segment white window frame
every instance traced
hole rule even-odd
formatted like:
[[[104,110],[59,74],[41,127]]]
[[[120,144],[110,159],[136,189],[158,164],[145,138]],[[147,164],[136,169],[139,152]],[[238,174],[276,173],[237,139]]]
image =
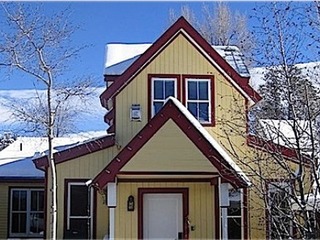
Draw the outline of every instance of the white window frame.
[[[178,84],[178,79],[174,77],[152,77],[151,80],[151,104],[150,108],[151,106],[150,112],[151,110],[151,117],[153,117],[155,115],[154,102],[163,102],[163,104],[165,103],[166,99],[156,100],[154,97],[154,82],[157,81],[173,81],[174,83],[174,95],[173,97],[177,98],[177,94],[178,90],[177,88]]]
[[[212,116],[211,118],[212,112],[212,107],[211,98],[212,100],[211,91],[211,81],[213,81],[209,78],[201,78],[193,77],[195,78],[189,77],[184,79],[186,83],[185,86],[185,94],[186,98],[185,100],[186,104],[186,108],[188,108],[188,103],[198,103],[196,104],[203,103],[208,103],[208,121],[203,121],[200,119],[199,118],[199,113],[198,111],[197,116],[194,117],[201,123],[204,124],[211,124],[212,122]],[[207,82],[208,86],[208,100],[198,100],[200,99],[194,100],[189,100],[188,91],[189,82]],[[199,112],[199,109],[198,110]]]
[[[73,219],[90,219],[90,238],[92,238],[93,222],[93,216],[92,218],[93,212],[93,202],[94,204],[93,197],[93,190],[83,182],[68,182],[67,186],[68,188],[67,207],[67,230],[70,230],[70,220]],[[86,186],[90,192],[90,216],[71,216],[71,187],[73,186]]]
[[[291,188],[291,183],[288,179],[288,181],[271,181],[267,183],[267,193],[268,209],[272,205],[268,202],[271,201],[271,197],[270,194],[280,190],[280,188],[289,188],[289,192],[291,191],[290,186]],[[268,232],[270,233],[268,237],[268,239],[272,239],[271,238],[272,218],[270,218],[270,212],[268,212]],[[293,233],[293,227],[291,222],[290,227],[290,231],[289,229],[291,236]],[[276,186],[280,186],[279,187],[279,189],[278,187]]]
[[[224,207],[226,212],[226,219],[228,223],[228,219],[233,218],[240,218],[241,220],[241,239],[244,239],[244,218],[243,220],[244,214],[243,216],[244,202],[243,189],[239,189],[240,195],[240,209],[241,215],[228,215],[228,208],[230,207],[230,203],[231,199],[229,195],[229,205],[228,207]],[[230,191],[235,190],[235,189],[231,187],[233,186],[229,186],[229,194],[230,196]],[[223,231],[220,231],[222,239],[226,239],[226,238],[222,236],[223,235]],[[228,227],[227,231],[228,233],[229,226],[228,224],[227,229]],[[222,221],[222,216],[221,217],[221,219],[220,224]],[[220,225],[220,229],[221,229],[221,223]],[[219,211],[223,211],[222,209]],[[228,237],[227,239],[229,239],[229,235]],[[223,214],[219,214],[221,215]]]
[[[30,230],[30,226],[31,222],[30,215],[32,213],[40,213],[44,214],[44,208],[43,211],[32,211],[31,208],[31,192],[36,191],[42,191],[44,194],[44,189],[42,188],[11,188],[10,191],[10,199],[9,220],[9,236],[12,237],[43,237],[43,232],[41,233],[31,233]],[[27,214],[26,223],[26,232],[24,233],[16,233],[12,232],[12,214],[15,213],[25,213]],[[24,211],[16,211],[12,210],[13,204],[13,192],[15,191],[26,191],[27,194],[26,199],[26,210]],[[44,198],[43,200],[43,204],[45,205]],[[44,232],[45,230],[45,225],[43,230]]]

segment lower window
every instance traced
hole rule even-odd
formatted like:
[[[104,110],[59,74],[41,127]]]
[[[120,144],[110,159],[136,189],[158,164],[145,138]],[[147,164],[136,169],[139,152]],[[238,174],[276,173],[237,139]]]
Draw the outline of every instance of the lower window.
[[[268,206],[267,209],[269,209],[268,214],[268,231],[269,239],[287,239],[293,236],[293,232],[292,223],[291,219],[292,219],[290,208],[290,182],[269,182],[267,186],[267,202]]]
[[[10,189],[10,226],[9,233],[10,237],[42,237],[44,232],[44,190],[42,189],[20,188],[22,189],[15,188]]]
[[[88,239],[91,235],[92,220],[91,218],[92,206],[91,201],[92,203],[92,195],[88,186],[83,182],[68,182],[68,193],[67,216],[67,228],[65,233],[65,237],[67,238]]]

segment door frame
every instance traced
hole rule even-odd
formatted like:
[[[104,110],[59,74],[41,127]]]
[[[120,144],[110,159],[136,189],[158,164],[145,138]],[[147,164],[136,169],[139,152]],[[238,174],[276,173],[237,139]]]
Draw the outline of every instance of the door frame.
[[[189,189],[187,188],[138,188],[138,239],[143,239],[143,200],[144,194],[182,194],[182,198],[183,230],[183,238],[188,240],[189,234],[188,218],[189,214]]]

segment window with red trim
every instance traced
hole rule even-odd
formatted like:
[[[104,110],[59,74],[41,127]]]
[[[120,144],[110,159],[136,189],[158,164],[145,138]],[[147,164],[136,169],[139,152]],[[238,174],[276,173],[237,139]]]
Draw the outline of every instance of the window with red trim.
[[[188,110],[193,114],[195,118],[199,120],[200,123],[205,124],[210,124],[213,122],[212,115],[212,101],[211,90],[212,78],[203,76],[205,77],[184,77],[185,90],[185,103]]]
[[[177,78],[171,77],[151,77],[151,107],[150,111],[151,113],[151,117],[158,113],[164,104],[167,98],[171,96],[177,98]]]

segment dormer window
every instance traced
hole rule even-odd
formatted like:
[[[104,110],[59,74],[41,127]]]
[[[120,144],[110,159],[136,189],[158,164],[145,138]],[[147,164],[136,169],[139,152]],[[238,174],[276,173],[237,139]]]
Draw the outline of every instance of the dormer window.
[[[153,76],[149,76],[149,83],[151,86],[151,97],[150,95],[151,100],[150,109],[151,117],[153,117],[161,109],[165,102],[168,97],[172,96],[176,98],[178,98],[178,86],[179,76],[173,75],[151,75]]]
[[[213,79],[208,76],[193,76],[189,77],[184,77],[185,91],[185,102],[186,106],[191,113],[198,119],[200,123],[205,124],[212,124],[213,122],[212,115],[213,111],[212,100],[211,101],[212,96],[211,95],[213,83]]]

